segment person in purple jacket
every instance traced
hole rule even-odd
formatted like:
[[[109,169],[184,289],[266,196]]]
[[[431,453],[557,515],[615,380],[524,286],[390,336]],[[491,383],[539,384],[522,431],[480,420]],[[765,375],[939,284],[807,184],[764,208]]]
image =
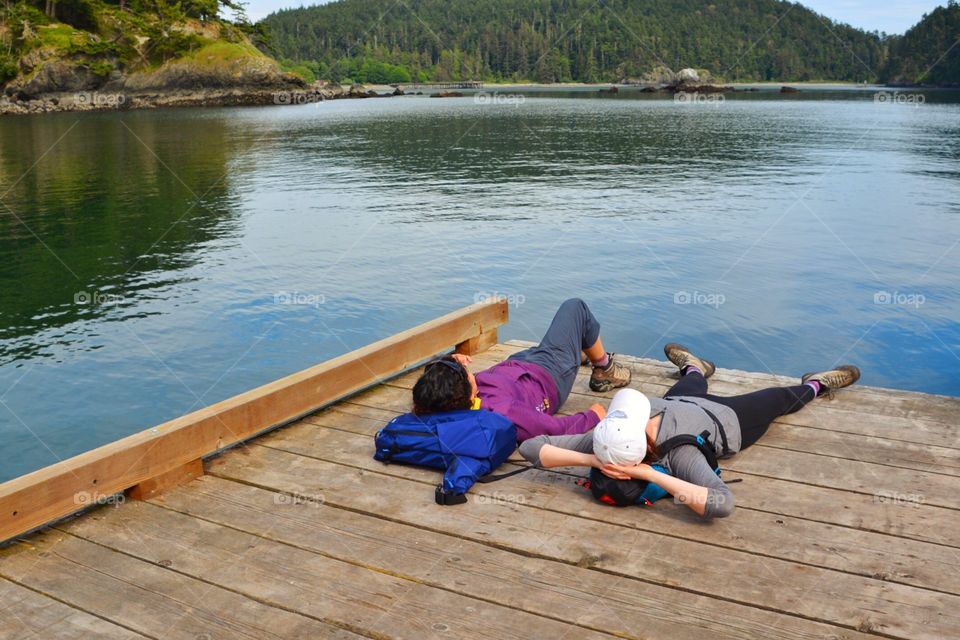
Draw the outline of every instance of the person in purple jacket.
[[[589,410],[569,416],[555,415],[569,396],[584,354],[593,367],[590,383],[592,391],[601,392],[626,386],[631,378],[630,370],[614,361],[614,354],[607,353],[600,339],[600,325],[585,303],[579,299],[569,299],[561,305],[539,345],[514,354],[504,361],[474,376],[466,367],[471,361],[469,356],[454,354],[429,363],[413,388],[414,414],[419,415],[472,408],[497,412],[507,417],[516,425],[519,442],[541,435],[566,435],[583,433],[593,428],[606,414],[601,404],[593,404]]]

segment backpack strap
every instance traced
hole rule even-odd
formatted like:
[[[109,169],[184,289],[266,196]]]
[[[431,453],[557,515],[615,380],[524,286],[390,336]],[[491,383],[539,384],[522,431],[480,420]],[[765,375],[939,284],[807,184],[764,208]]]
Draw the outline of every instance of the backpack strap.
[[[481,483],[490,483],[505,479],[524,472],[534,468],[533,466],[521,466],[523,467],[501,474],[495,474],[489,473],[480,478],[475,481]]]
[[[704,430],[700,435],[683,434],[675,436],[658,445],[658,449],[661,458],[664,458],[669,452],[677,447],[684,445],[691,445],[697,447],[700,452],[704,455],[712,470],[718,469],[717,457],[713,446],[710,441],[710,435],[708,430]]]
[[[448,506],[462,504],[467,502],[467,498],[465,494],[458,494],[445,491],[443,485],[441,484],[435,488],[435,502],[441,505]],[[476,482],[481,483],[489,483],[501,480],[525,472],[535,467],[530,466],[522,466],[522,467],[503,474],[495,474],[489,473],[477,479]]]
[[[727,456],[731,454],[726,433],[722,423],[713,412],[697,403],[683,398],[671,398],[677,401],[695,405],[696,406],[706,413],[716,426],[721,439],[722,451],[721,456]]]

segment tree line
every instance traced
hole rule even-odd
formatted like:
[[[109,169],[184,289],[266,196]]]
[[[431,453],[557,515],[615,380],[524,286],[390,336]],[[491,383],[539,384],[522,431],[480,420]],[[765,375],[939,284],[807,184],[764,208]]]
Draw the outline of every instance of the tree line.
[[[324,79],[370,81],[367,70],[379,77],[410,77],[415,80],[564,81],[605,82],[640,76],[656,67],[704,69],[725,80],[826,80],[875,81],[886,61],[891,40],[881,33],[870,33],[831,21],[801,5],[779,0],[590,0],[412,0],[402,3],[384,3],[379,0],[343,0],[320,6],[280,11],[264,19],[273,53],[283,59],[309,65],[313,73]]]

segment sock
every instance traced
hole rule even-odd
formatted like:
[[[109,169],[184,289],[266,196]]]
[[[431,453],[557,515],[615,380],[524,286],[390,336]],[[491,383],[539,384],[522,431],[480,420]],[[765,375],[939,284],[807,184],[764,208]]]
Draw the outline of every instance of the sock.
[[[605,352],[605,353],[602,359],[598,361],[592,363],[594,367],[599,367],[597,368],[605,369],[609,368],[611,362],[611,358],[609,352]]]
[[[703,376],[703,372],[695,366],[691,365],[687,365],[682,371],[682,375],[688,375],[692,373],[699,373]]]
[[[821,390],[823,386],[819,381],[811,380],[804,384],[811,387],[815,392],[815,396],[819,396]]]

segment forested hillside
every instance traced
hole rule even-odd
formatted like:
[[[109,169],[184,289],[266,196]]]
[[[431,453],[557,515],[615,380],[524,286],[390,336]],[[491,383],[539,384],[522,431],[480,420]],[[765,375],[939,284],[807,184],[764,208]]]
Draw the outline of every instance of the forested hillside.
[[[598,82],[639,76],[658,67],[707,69],[713,76],[727,80],[834,80],[857,81],[876,80],[886,63],[887,40],[880,35],[833,22],[799,4],[775,0],[561,0],[412,0],[390,4],[377,0],[341,0],[327,5],[281,11],[265,19],[275,54],[315,76],[336,80],[386,81],[471,79]]]
[[[14,0],[0,5],[0,85],[5,95],[27,100],[59,93],[92,91],[106,88],[117,93],[141,90],[207,89],[244,84],[257,87],[288,81],[276,63],[252,44],[259,30],[243,18],[241,3],[230,0]],[[239,12],[239,20],[223,20],[222,11]]]
[[[937,8],[891,45],[891,56],[884,74],[885,80],[895,83],[916,84],[960,85],[960,5],[954,0],[950,0],[948,6]]]

